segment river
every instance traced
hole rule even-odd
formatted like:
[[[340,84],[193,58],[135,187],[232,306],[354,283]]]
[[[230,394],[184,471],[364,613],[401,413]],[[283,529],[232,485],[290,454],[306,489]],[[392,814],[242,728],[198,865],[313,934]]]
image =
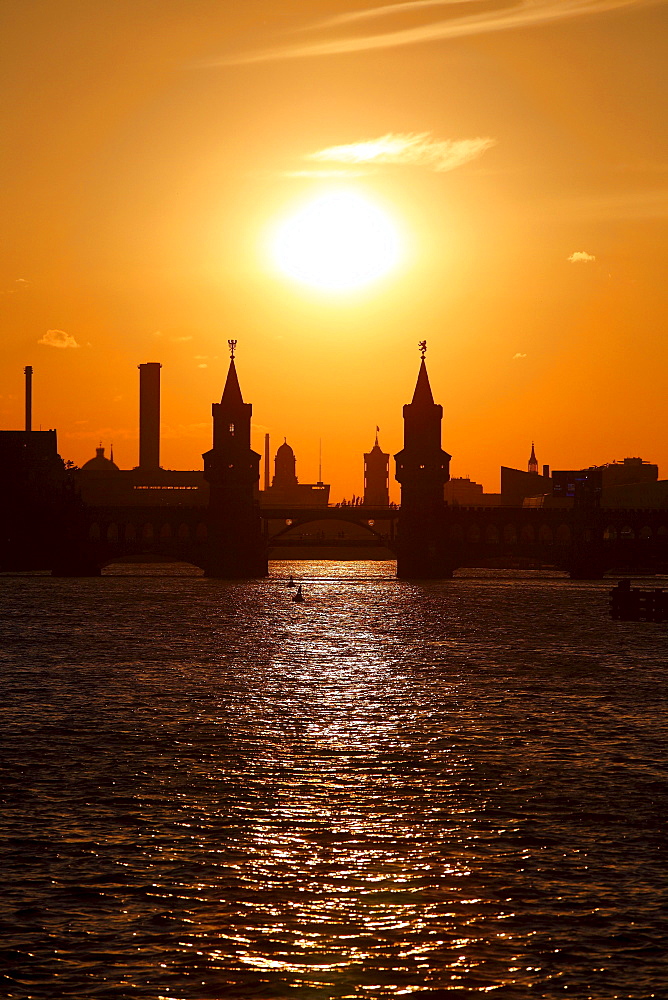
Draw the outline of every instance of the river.
[[[574,582],[552,573],[471,571],[453,580],[421,584],[395,580],[391,563],[302,563],[272,563],[270,579],[243,584],[209,580],[178,567],[113,567],[99,579],[57,579],[36,575],[0,577],[0,716],[2,731],[2,863],[0,996],[25,999],[198,1000],[389,998],[408,995],[450,997],[645,999],[668,996],[667,694],[668,624],[611,622],[606,599],[612,581]],[[291,570],[304,584],[305,604],[294,603],[285,579]]]

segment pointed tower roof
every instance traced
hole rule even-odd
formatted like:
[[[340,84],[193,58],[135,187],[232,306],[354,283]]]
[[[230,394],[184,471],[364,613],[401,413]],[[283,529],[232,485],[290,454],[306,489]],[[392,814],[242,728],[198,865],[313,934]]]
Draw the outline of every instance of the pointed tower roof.
[[[412,401],[412,405],[434,405],[434,401],[431,389],[424,357],[423,356],[421,363]]]
[[[235,405],[243,404],[243,399],[233,357],[230,361],[227,377],[220,404],[236,406]]]
[[[531,453],[529,461],[530,464],[535,463],[537,464],[537,459],[535,453],[534,443],[532,440]]]

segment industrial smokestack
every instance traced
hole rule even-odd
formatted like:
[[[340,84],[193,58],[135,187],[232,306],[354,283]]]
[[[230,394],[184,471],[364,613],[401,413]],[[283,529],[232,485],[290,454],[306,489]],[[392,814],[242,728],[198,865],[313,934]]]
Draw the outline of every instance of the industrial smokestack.
[[[265,435],[264,462],[264,490],[267,491],[270,485],[270,437],[268,432]]]
[[[32,431],[32,384],[33,366],[27,366],[24,368],[25,380],[25,431]]]
[[[140,373],[139,434],[139,468],[145,470],[156,470],[160,468],[159,452],[160,448],[160,363],[145,363],[138,366]]]

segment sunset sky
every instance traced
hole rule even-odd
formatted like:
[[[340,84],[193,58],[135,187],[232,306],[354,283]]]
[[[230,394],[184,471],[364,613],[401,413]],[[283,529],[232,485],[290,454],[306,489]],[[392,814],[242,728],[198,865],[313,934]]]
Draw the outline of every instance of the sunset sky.
[[[402,448],[402,405],[410,401],[419,364],[418,340],[428,340],[427,362],[435,398],[444,408],[443,447],[452,454],[451,472],[498,490],[500,464],[525,468],[533,438],[539,463],[566,469],[637,456],[659,463],[660,478],[668,478],[667,413],[668,3],[637,0],[421,0],[383,4],[349,0],[4,0],[0,5],[2,104],[0,307],[3,348],[0,372],[0,428],[22,427],[24,366],[34,365],[34,427],[57,427],[60,455],[81,465],[101,440],[124,469],[138,463],[138,363],[162,362],[162,466],[201,469],[201,454],[211,446],[211,403],[220,399],[227,368],[227,339],[237,339],[237,366],[245,399],[253,403],[254,447],[262,452],[265,431],[271,434],[273,453],[285,436],[296,452],[299,481],[316,481],[321,438],[324,476],[336,498],[362,492],[362,458],[380,425],[380,445],[393,453]],[[396,239],[396,259],[386,274],[356,288],[309,285],[282,270],[274,252],[277,231],[316,200],[351,195],[386,221]],[[351,255],[362,236],[350,232]]]

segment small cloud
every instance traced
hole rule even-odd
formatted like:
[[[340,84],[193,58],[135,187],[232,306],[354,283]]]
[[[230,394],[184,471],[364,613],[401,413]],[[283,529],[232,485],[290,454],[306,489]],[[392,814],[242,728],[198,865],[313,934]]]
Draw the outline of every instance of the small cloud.
[[[183,336],[179,336],[169,337],[170,341],[174,343],[185,342],[191,341],[193,339],[191,335],[185,335]]]
[[[438,172],[448,171],[474,159],[496,144],[496,140],[486,137],[457,140],[439,140],[432,138],[430,132],[420,133],[389,133],[378,138],[350,144],[330,147],[309,155],[307,159],[328,162],[356,164],[387,164],[425,167]]]
[[[523,359],[527,357],[527,354],[518,352],[513,356],[513,360]]]
[[[73,336],[62,330],[48,330],[46,334],[36,343],[57,348],[77,348],[80,346]]]
[[[26,291],[29,287],[29,282],[25,279],[19,278],[15,280],[10,288],[0,290],[0,295],[11,295],[17,292]]]
[[[208,368],[208,364],[204,363],[200,363],[197,367],[201,369],[205,369]]]
[[[159,338],[163,336],[163,335],[162,331],[158,330],[157,330],[153,332],[153,336]]]
[[[575,263],[580,262],[591,262],[596,259],[595,255],[590,254],[585,251],[576,251],[567,258],[569,262]]]

